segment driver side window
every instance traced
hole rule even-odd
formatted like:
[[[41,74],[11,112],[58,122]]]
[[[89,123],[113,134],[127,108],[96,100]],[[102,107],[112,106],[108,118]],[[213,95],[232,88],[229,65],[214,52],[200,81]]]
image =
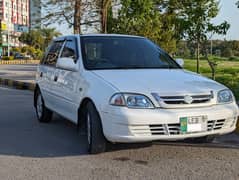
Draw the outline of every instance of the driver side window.
[[[43,64],[46,65],[51,66],[55,66],[56,64],[57,59],[59,55],[61,49],[64,42],[62,41],[56,41],[49,47],[48,51],[43,60]]]

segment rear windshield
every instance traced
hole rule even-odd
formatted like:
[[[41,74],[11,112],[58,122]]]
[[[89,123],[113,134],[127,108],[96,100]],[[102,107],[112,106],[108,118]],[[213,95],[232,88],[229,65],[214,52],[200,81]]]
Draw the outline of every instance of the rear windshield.
[[[180,67],[170,56],[149,40],[145,38],[129,37],[111,37],[92,36],[88,37],[81,37],[82,52],[84,65],[86,69],[90,70],[107,69],[180,69]]]

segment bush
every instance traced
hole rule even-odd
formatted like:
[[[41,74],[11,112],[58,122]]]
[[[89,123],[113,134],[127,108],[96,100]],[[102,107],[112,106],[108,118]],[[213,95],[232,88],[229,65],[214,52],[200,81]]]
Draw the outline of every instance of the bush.
[[[27,53],[27,46],[25,46],[21,48],[20,52],[23,53]]]
[[[222,52],[222,56],[225,57],[229,57],[233,56],[233,52],[231,48],[225,48]]]
[[[227,60],[232,61],[239,61],[239,57],[233,56],[232,56]]]
[[[2,60],[14,60],[14,56],[8,56],[10,57],[6,56],[4,56],[3,55]]]
[[[11,49],[13,52],[16,52],[20,53],[21,52],[21,48],[19,47],[14,47]]]
[[[234,56],[235,56],[239,57],[239,51],[235,50],[233,52]]]
[[[33,47],[29,46],[26,46],[21,48],[21,52],[24,54],[28,54],[29,55],[35,59],[41,59],[43,55],[43,52],[39,49],[37,49]]]

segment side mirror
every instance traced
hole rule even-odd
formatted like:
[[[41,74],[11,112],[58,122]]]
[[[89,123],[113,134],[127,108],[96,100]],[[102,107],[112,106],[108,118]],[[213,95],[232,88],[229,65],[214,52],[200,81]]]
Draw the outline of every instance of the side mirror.
[[[184,60],[182,59],[176,59],[177,64],[182,67],[184,67]]]
[[[75,72],[77,72],[79,68],[78,69],[78,65],[79,64],[75,63],[74,59],[67,57],[61,57],[63,58],[58,58],[56,65],[57,68],[59,68]]]

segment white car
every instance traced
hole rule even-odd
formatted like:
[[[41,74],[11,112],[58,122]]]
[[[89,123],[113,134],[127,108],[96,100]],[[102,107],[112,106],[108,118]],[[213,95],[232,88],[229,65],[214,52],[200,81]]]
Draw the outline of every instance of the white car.
[[[213,136],[229,133],[235,130],[239,112],[234,96],[228,88],[212,80],[185,70],[180,66],[184,65],[182,60],[175,61],[165,52],[149,40],[143,37],[120,35],[94,35],[74,35],[57,38],[52,42],[38,68],[34,100],[37,116],[40,122],[50,122],[54,111],[86,130],[90,153],[99,153],[105,151],[107,141],[114,143],[122,142],[124,143],[154,141],[159,140],[182,140],[188,138],[193,138],[206,141],[212,140]]]

